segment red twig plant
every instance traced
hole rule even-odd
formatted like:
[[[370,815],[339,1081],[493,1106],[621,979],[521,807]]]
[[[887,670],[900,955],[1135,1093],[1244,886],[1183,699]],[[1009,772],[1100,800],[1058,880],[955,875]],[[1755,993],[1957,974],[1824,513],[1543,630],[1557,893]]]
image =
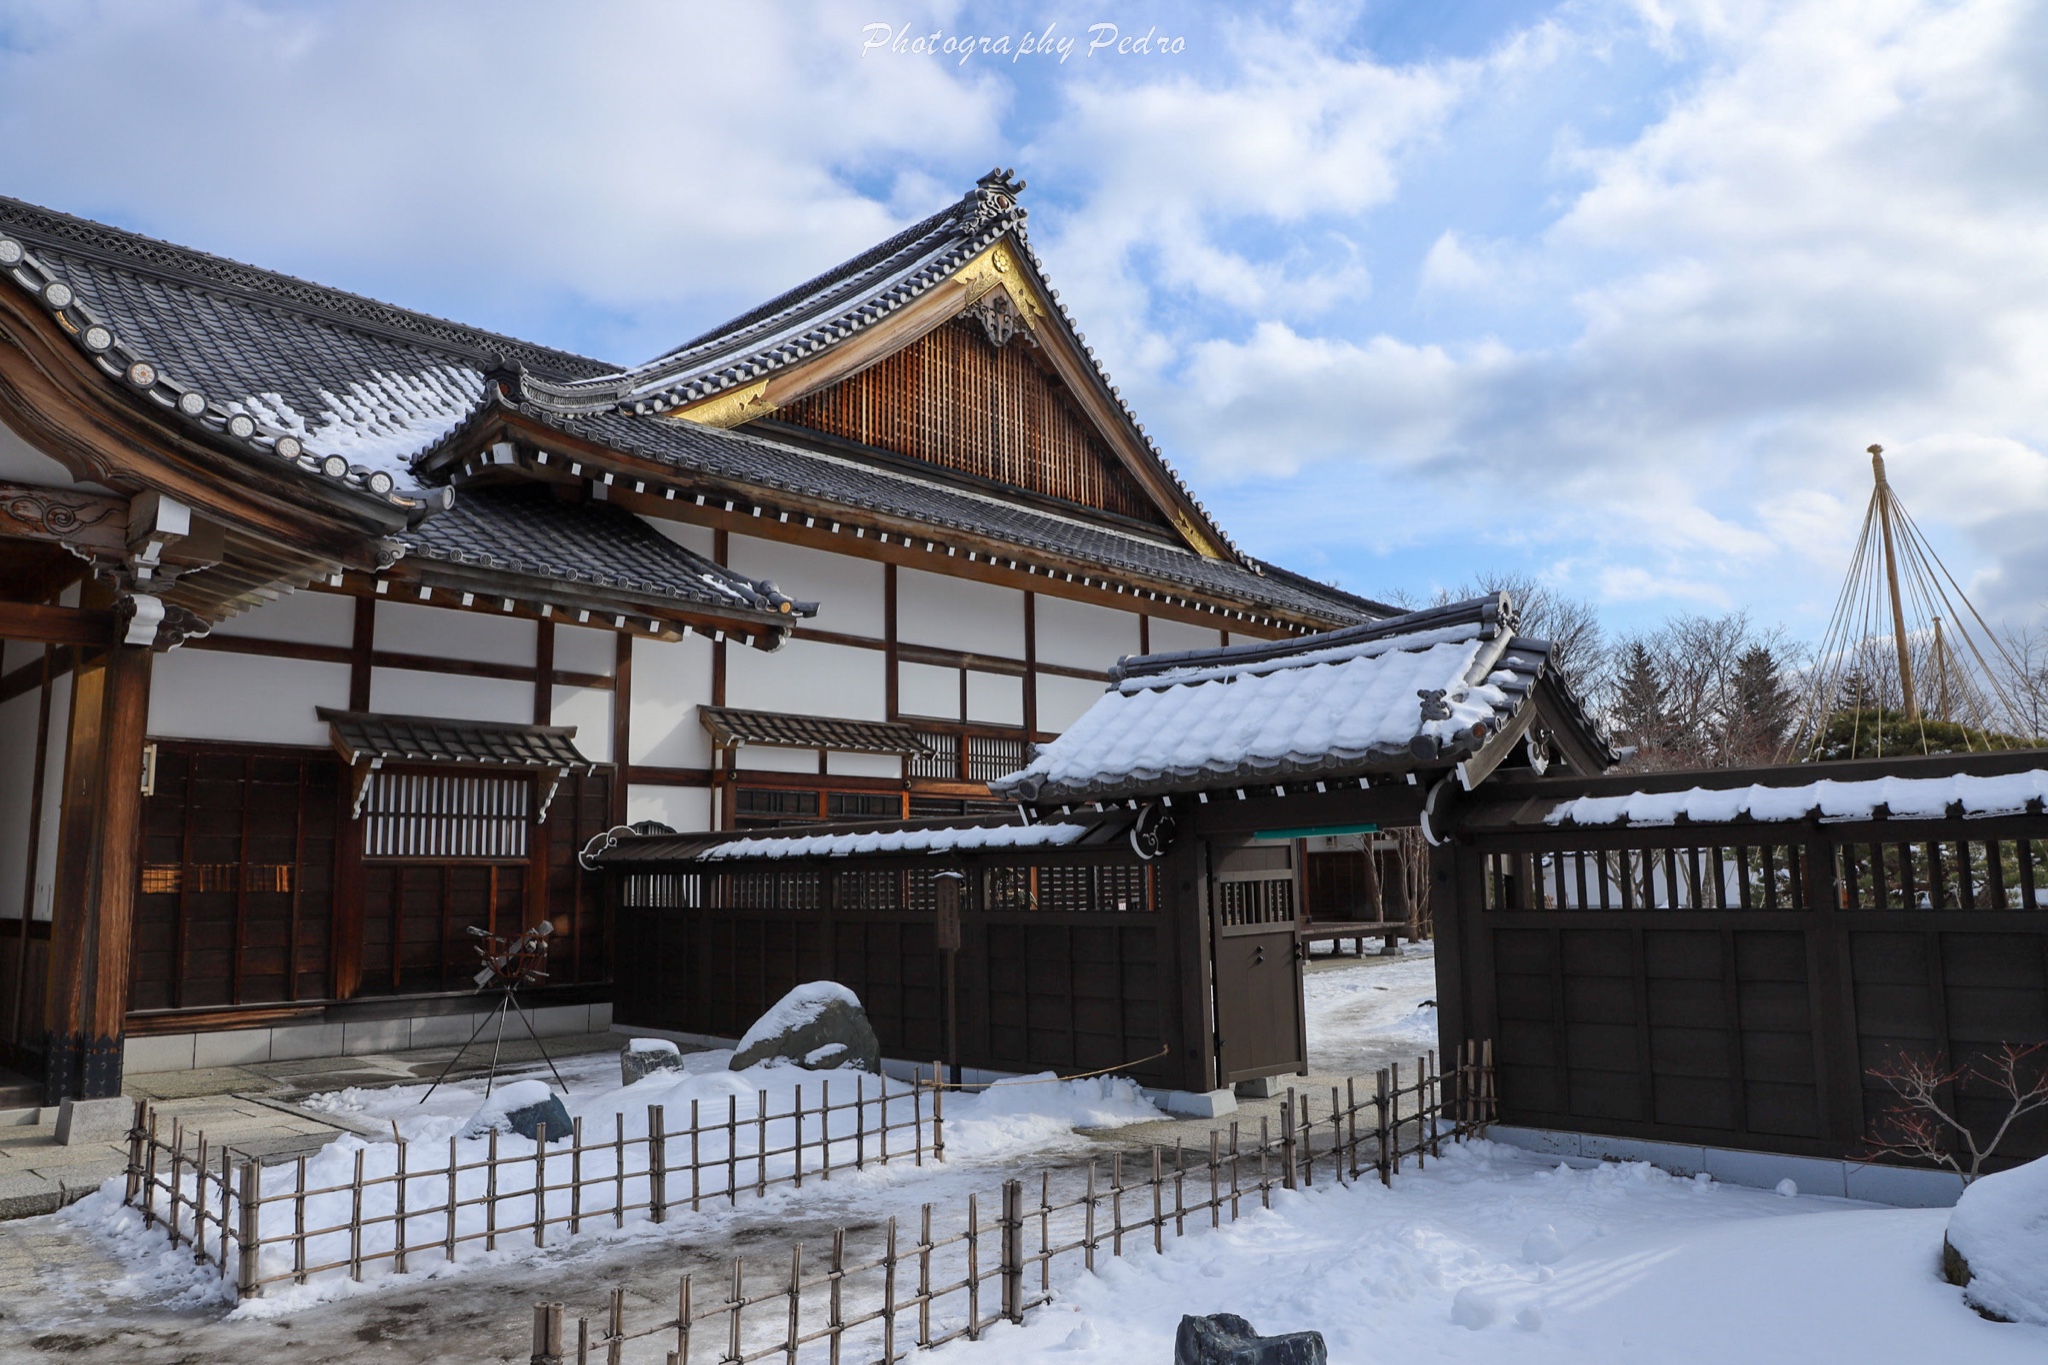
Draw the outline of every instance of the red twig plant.
[[[1898,1099],[1873,1121],[1867,1142],[1869,1160],[1887,1156],[1929,1161],[1956,1171],[1966,1185],[1981,1175],[1983,1163],[1992,1156],[2017,1120],[2048,1107],[2048,1066],[2032,1061],[2048,1047],[2048,1040],[2027,1045],[2004,1044],[1999,1051],[1979,1061],[1951,1067],[1941,1055],[1901,1050],[1883,1066],[1870,1068],[1867,1074],[1884,1084]],[[2007,1101],[2007,1111],[1987,1139],[1961,1120],[1944,1096],[1959,1082],[1972,1076]]]

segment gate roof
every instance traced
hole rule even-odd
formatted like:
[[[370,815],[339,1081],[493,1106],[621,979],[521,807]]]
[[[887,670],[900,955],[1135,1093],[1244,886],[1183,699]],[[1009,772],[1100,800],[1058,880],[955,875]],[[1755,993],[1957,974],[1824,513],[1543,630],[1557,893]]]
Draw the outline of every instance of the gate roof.
[[[1492,595],[1296,640],[1130,658],[1119,663],[1106,696],[1021,771],[990,783],[997,793],[1024,801],[1055,804],[1398,772],[1453,769],[1468,789],[1522,747],[1541,762],[1560,757],[1576,772],[1599,772],[1615,757],[1555,670],[1551,642],[1519,636],[1512,603],[1504,593]]]

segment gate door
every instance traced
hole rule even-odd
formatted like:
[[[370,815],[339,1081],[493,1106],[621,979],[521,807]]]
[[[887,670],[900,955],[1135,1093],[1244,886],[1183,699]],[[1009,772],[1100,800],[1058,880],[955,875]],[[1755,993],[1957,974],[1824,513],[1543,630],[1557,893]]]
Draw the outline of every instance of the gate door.
[[[1300,1071],[1305,1067],[1301,968],[1297,937],[1299,892],[1293,842],[1228,844],[1219,842],[1210,844],[1213,965],[1219,1084]]]

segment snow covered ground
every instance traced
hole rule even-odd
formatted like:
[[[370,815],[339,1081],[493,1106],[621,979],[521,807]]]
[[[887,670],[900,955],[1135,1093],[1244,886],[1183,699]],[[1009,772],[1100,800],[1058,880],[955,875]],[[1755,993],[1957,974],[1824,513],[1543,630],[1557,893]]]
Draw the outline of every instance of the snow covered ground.
[[[1331,1362],[1417,1360],[1539,1365],[1741,1365],[1969,1361],[1973,1365],[2048,1361],[2048,1328],[1986,1322],[1939,1275],[1944,1210],[1898,1210],[1679,1179],[1642,1164],[1574,1170],[1502,1145],[1477,1142],[1384,1189],[1375,1184],[1278,1195],[1273,1210],[1109,1264],[1099,1275],[1070,1274],[1057,1301],[1017,1327],[1001,1326],[976,1344],[948,1347],[947,1360],[1056,1365],[1077,1361],[1167,1362],[1181,1314],[1237,1313],[1266,1334],[1315,1328],[1325,1334]]]
[[[1304,1001],[1310,1071],[1318,1075],[1369,1075],[1393,1063],[1410,1068],[1418,1057],[1437,1047],[1433,943],[1407,944],[1401,957],[1325,958],[1312,961],[1304,977]]]

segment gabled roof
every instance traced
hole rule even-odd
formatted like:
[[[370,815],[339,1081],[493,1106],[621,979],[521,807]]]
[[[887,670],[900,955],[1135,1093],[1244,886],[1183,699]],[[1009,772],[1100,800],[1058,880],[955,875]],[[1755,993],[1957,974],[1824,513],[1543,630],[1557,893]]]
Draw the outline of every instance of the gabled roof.
[[[600,502],[565,503],[547,485],[467,489],[451,508],[427,520],[403,537],[416,559],[479,568],[567,585],[585,585],[655,602],[703,606],[720,612],[758,613],[777,618],[806,618],[816,615],[817,603],[797,603],[768,582],[752,580],[705,558],[662,535],[634,515]]]
[[[1002,169],[985,175],[960,201],[806,283],[654,360],[598,378],[561,381],[530,374],[519,376],[517,396],[559,416],[579,416],[611,412],[647,417],[674,416],[715,426],[733,427],[846,377],[963,311],[998,298],[1011,319],[1043,331],[1075,362],[1062,378],[1096,400],[1105,438],[1191,547],[1204,554],[1242,561],[1239,553],[1169,465],[1120,396],[1049,284],[1025,233],[1026,210],[1016,202],[1024,184]],[[868,334],[900,326],[908,330],[884,343],[870,344]],[[937,311],[919,308],[928,296],[941,304]]]
[[[1453,768],[1468,788],[1502,762],[1543,713],[1556,746],[1582,764],[1608,765],[1614,758],[1549,666],[1550,643],[1519,637],[1511,601],[1502,593],[1302,639],[1127,659],[1113,672],[1111,690],[1021,771],[989,783],[997,794],[1044,805]]]

